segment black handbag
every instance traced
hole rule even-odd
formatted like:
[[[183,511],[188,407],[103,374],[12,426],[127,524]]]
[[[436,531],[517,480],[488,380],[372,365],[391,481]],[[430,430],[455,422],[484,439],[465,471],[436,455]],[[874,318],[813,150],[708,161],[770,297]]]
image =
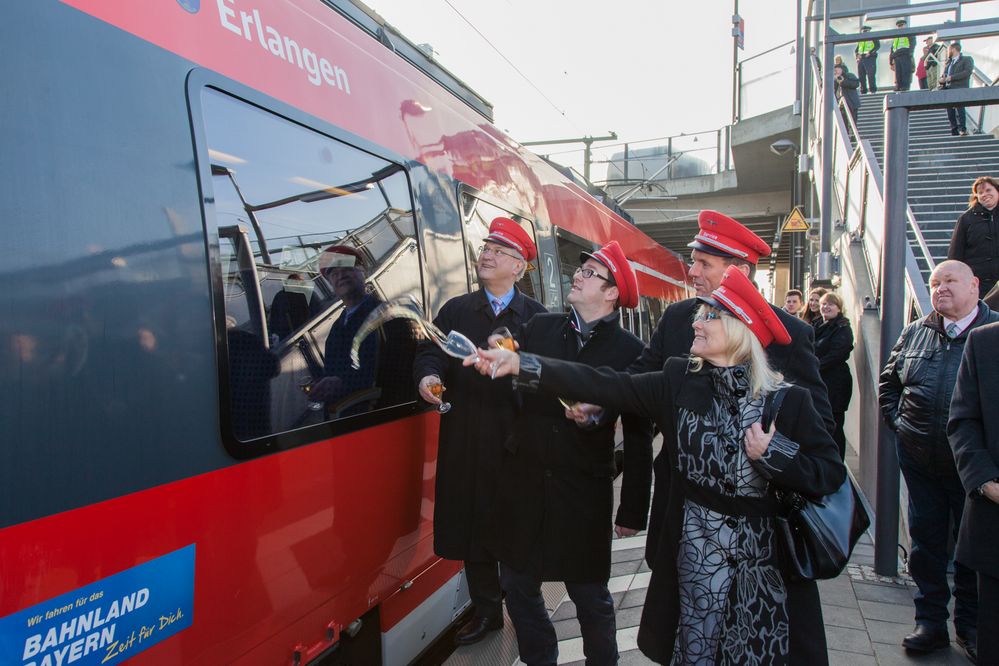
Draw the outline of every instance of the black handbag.
[[[808,498],[794,491],[775,489],[775,493],[783,511],[775,517],[776,539],[781,570],[785,577],[792,581],[829,579],[838,576],[843,571],[858,540],[870,525],[870,521],[848,469],[845,480],[838,490],[831,494],[817,499]],[[787,390],[782,388],[769,395],[764,405],[762,423],[765,432],[776,417]]]

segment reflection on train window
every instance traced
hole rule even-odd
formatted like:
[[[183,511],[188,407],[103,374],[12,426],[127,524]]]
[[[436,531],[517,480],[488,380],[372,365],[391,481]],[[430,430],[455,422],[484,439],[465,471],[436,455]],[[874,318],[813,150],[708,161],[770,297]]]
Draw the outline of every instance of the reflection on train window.
[[[498,217],[506,217],[516,220],[536,243],[536,234],[532,223],[522,217],[500,208],[467,192],[462,192],[461,197],[462,216],[465,224],[466,255],[470,261],[468,269],[473,290],[478,288],[478,279],[475,267],[478,249],[482,246],[492,220]],[[536,261],[529,263],[525,276],[517,283],[517,287],[526,295],[544,304],[543,290],[541,288],[541,278]]]
[[[367,337],[359,349],[359,368],[349,360],[354,335],[370,312],[382,301],[410,296],[422,307],[420,271],[409,182],[403,168],[216,91],[204,89],[202,103],[219,244],[220,273],[223,289],[228,369],[223,379],[230,395],[230,418],[235,438],[245,441],[412,401],[411,364],[417,340],[414,329],[401,319],[385,324]]]
[[[560,229],[557,235],[557,248],[559,256],[560,276],[560,283],[563,300],[566,304],[576,269],[581,266],[580,256],[581,252],[591,252],[595,249],[588,243],[584,244],[582,240],[577,241],[569,237],[568,233]]]

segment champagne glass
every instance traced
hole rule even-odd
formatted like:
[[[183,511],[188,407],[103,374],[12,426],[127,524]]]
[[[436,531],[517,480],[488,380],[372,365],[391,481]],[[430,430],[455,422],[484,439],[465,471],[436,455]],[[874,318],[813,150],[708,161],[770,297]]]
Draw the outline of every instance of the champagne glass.
[[[311,373],[305,372],[298,377],[298,385],[301,391],[308,396],[312,390],[314,382]],[[324,409],[324,403],[310,400],[307,404],[308,409],[312,411],[318,411]]]
[[[440,381],[435,381],[429,385],[428,388],[432,395],[440,399],[445,390],[445,388]],[[447,413],[451,408],[451,403],[443,401],[437,407],[437,411],[442,414]]]
[[[500,327],[493,331],[490,337],[499,336],[499,338],[495,342],[496,347],[509,350],[510,351],[515,351],[513,335],[507,327]]]
[[[567,409],[572,410],[578,403],[578,401],[573,401],[565,399],[561,397],[558,397],[559,402]]]
[[[475,363],[480,360],[477,353],[477,347],[471,340],[456,330],[452,330],[441,344],[442,350],[449,355],[461,359],[466,359],[474,356]]]

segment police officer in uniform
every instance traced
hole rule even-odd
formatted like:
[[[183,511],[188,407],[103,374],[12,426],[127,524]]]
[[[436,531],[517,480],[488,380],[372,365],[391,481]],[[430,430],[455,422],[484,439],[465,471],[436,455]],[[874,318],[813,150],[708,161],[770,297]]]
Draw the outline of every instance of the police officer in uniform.
[[[869,90],[872,94],[877,92],[876,72],[877,68],[877,56],[880,45],[879,39],[860,41],[856,46],[855,53],[860,83],[860,94],[866,94]],[[871,31],[871,26],[864,25],[861,30],[866,33]]]
[[[890,63],[895,75],[895,91],[906,91],[910,89],[914,67],[912,52],[915,41],[915,35],[910,34],[897,37],[893,39],[890,56]],[[905,28],[907,24],[903,18],[895,22],[898,29]]]
[[[434,513],[434,553],[443,558],[463,561],[475,616],[458,631],[455,640],[460,645],[475,643],[503,626],[503,618],[498,563],[484,543],[504,448],[516,410],[516,400],[509,379],[494,382],[461,365],[461,361],[447,356],[434,345],[426,343],[414,359],[413,372],[422,400],[438,406],[443,401],[432,393],[431,387],[441,382],[452,408],[441,417],[436,475]],[[459,331],[480,347],[486,347],[489,336],[501,326],[517,332],[533,315],[546,312],[543,305],[520,292],[515,285],[538,254],[532,238],[514,219],[500,217],[493,220],[476,261],[480,290],[448,300],[433,322],[442,332]]]

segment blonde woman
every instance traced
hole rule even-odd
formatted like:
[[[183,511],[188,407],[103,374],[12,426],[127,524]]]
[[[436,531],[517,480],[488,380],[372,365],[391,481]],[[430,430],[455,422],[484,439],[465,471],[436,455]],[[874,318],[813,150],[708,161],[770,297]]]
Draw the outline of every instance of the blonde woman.
[[[637,376],[502,350],[480,352],[476,368],[484,374],[516,375],[515,383],[523,390],[539,389],[569,400],[581,400],[654,418],[663,432],[676,432],[675,449],[667,451],[670,464],[670,497],[638,635],[639,648],[655,662],[677,664],[828,664],[820,602],[815,582],[793,583],[785,579],[776,562],[773,485],[817,497],[835,491],[844,480],[845,469],[807,390],[783,384],[781,375],[770,369],[764,349],[769,343],[788,344],[791,340],[782,323],[745,275],[734,266],[727,269],[719,288],[704,298],[695,318],[692,358],[669,358],[662,371]],[[773,425],[766,431],[760,425],[765,401],[778,387],[787,393]]]

